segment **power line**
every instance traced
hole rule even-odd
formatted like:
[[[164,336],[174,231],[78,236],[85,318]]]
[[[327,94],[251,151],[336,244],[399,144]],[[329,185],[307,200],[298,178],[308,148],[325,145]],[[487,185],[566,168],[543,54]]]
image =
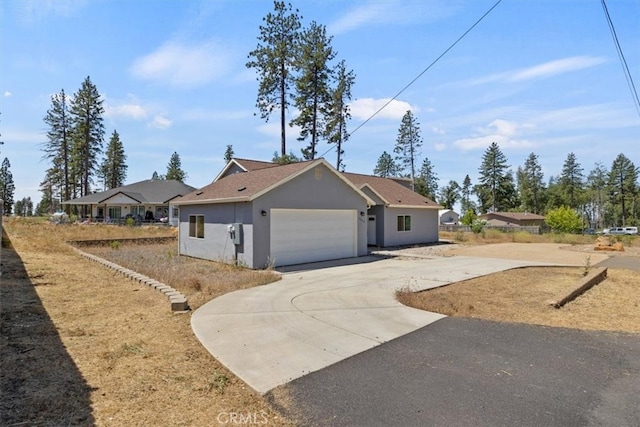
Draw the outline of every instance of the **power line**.
[[[622,66],[625,77],[633,98],[634,105],[640,117],[640,100],[625,58],[620,44],[612,21],[610,16],[606,5],[605,0],[601,0],[602,5],[612,37],[616,46],[617,52]]]
[[[348,136],[352,135],[377,115],[393,101],[397,99],[402,93],[412,85],[431,68],[454,47],[469,33],[503,1],[499,0],[489,9],[472,25],[442,53],[434,60],[412,80],[382,106],[376,111],[353,130]],[[323,157],[336,147],[331,147],[319,157]]]

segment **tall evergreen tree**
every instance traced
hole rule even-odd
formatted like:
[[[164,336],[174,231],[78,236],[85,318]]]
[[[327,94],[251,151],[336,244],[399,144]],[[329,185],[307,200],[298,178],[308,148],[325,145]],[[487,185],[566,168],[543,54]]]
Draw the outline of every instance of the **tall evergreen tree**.
[[[331,92],[331,98],[330,102],[326,108],[327,112],[327,119],[325,131],[325,138],[329,144],[335,144],[337,153],[336,170],[344,171],[344,164],[343,159],[344,153],[343,144],[348,140],[349,136],[347,129],[347,122],[351,117],[349,104],[348,103],[351,99],[351,88],[355,81],[355,76],[352,70],[347,71],[346,65],[344,61],[340,61],[337,65],[334,71],[334,86]]]
[[[420,153],[420,149],[423,142],[420,133],[420,127],[418,121],[409,109],[403,117],[400,126],[394,150],[396,154],[396,159],[402,172],[408,171],[412,182],[412,187],[415,180],[415,166],[416,160]]]
[[[106,190],[123,186],[126,179],[127,171],[128,167],[126,163],[127,156],[125,154],[123,145],[116,130],[114,130],[108,143],[103,162],[100,168]]]
[[[277,150],[273,155],[272,162],[277,164],[282,165],[290,164],[300,162],[302,161],[302,159],[298,157],[290,150],[289,154],[286,154],[282,156],[278,155],[278,154]]]
[[[3,203],[3,211],[5,215],[11,215],[14,202],[15,182],[14,184],[13,176],[10,170],[11,165],[9,159],[5,157],[0,167],[0,198]]]
[[[36,214],[41,215],[52,214],[62,209],[61,200],[60,189],[53,184],[56,179],[50,177],[57,174],[57,173],[54,167],[47,170],[44,180],[40,184],[40,188],[39,190],[42,194],[42,198],[36,209]]]
[[[581,204],[581,196],[584,186],[583,170],[574,153],[570,152],[568,155],[563,165],[562,172],[560,176],[559,183],[560,187],[566,196],[568,202],[568,206],[575,209]]]
[[[332,37],[326,35],[326,28],[314,21],[301,34],[298,52],[296,56],[295,66],[298,74],[295,80],[296,93],[294,97],[294,104],[300,114],[290,124],[299,126],[301,130],[298,140],[302,142],[310,138],[310,142],[308,146],[302,149],[303,157],[308,160],[314,159],[317,152],[316,150],[320,137],[326,134],[326,122],[328,111],[326,107],[331,103],[331,92],[330,87],[333,71],[330,64],[336,55],[331,45]]]
[[[80,89],[76,92],[72,101],[70,111],[72,118],[72,139],[73,143],[71,159],[73,175],[77,180],[80,196],[90,195],[93,176],[98,170],[98,158],[102,152],[104,133],[103,117],[104,112],[103,101],[95,85],[91,81],[89,76],[83,82]]]
[[[638,180],[639,170],[635,166],[625,155],[621,153],[616,158],[612,164],[609,176],[609,184],[612,202],[617,209],[614,209],[615,215],[615,219],[620,221],[617,223],[623,226],[627,225],[627,220],[633,216],[630,209],[638,194]]]
[[[537,214],[542,213],[544,204],[543,193],[545,188],[544,185],[542,168],[538,161],[538,157],[535,153],[531,153],[526,160],[523,168],[518,167],[517,178],[519,191],[522,202],[522,207],[525,211]]]
[[[399,174],[399,169],[392,156],[388,152],[384,151],[379,158],[373,172],[374,176],[387,177],[397,177]]]
[[[461,213],[464,214],[471,210],[471,211],[475,211],[475,206],[471,199],[471,194],[473,190],[472,183],[470,178],[468,174],[464,178],[461,190]]]
[[[257,48],[249,53],[250,60],[246,63],[246,67],[257,69],[259,85],[256,104],[262,118],[267,121],[275,108],[280,109],[281,141],[281,156],[286,156],[286,109],[290,103],[289,96],[289,90],[294,81],[292,72],[295,68],[295,59],[300,37],[301,18],[298,14],[298,10],[293,10],[291,4],[286,5],[283,1],[274,1],[274,12],[269,14],[263,19],[264,25],[260,25],[260,32]]]
[[[14,213],[19,216],[28,217],[33,216],[33,203],[30,197],[25,197],[15,202],[15,206]]]
[[[177,152],[174,152],[171,157],[169,163],[167,167],[167,172],[164,179],[171,180],[176,180],[182,182],[187,178],[187,174],[182,170],[181,165],[181,161],[180,157]]]
[[[226,163],[230,162],[233,158],[234,157],[234,153],[232,145],[227,145],[226,148],[224,155],[224,157],[225,163]]]
[[[418,175],[415,181],[414,191],[435,201],[438,193],[438,177],[434,169],[434,167],[428,158],[424,158],[423,162]]]
[[[508,187],[508,176],[507,171],[509,167],[506,156],[502,152],[497,143],[493,142],[483,154],[481,167],[479,169],[480,176],[479,181],[478,195],[480,202],[480,209],[484,214],[489,209],[493,212],[498,211],[503,204],[502,195],[506,184]]]
[[[51,174],[48,177],[49,184],[54,185],[61,190],[61,195],[64,200],[71,200],[72,192],[71,174],[72,132],[72,118],[69,112],[69,107],[67,97],[63,89],[61,92],[52,96],[51,101],[51,106],[44,119],[49,128],[47,132],[47,142],[44,146],[45,158],[50,160],[57,172],[55,175]],[[50,182],[55,178],[55,183]]]
[[[447,209],[452,209],[455,204],[460,198],[460,187],[458,183],[454,180],[450,180],[447,185],[443,186],[439,194],[440,194],[439,203]]]

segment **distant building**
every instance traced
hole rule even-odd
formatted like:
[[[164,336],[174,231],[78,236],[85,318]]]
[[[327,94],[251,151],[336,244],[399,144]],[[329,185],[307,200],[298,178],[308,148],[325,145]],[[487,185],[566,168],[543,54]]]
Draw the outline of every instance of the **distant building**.
[[[450,209],[440,209],[439,212],[439,221],[441,225],[455,225],[459,224],[460,215],[454,211]]]

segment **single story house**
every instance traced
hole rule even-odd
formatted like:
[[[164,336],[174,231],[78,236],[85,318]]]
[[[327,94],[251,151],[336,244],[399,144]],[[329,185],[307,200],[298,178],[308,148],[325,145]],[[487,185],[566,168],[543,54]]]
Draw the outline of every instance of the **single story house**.
[[[441,225],[457,225],[460,219],[460,215],[456,212],[450,209],[440,209],[438,212],[439,217],[439,221]]]
[[[88,219],[103,222],[119,222],[127,218],[133,218],[138,221],[145,222],[165,221],[174,226],[178,226],[178,210],[176,206],[170,213],[169,203],[176,198],[191,192],[196,188],[175,180],[150,179],[92,194],[63,202],[64,205],[88,206],[89,215]]]
[[[479,214],[478,218],[485,221],[488,225],[495,226],[543,226],[545,217],[537,214],[522,212],[492,212],[480,215]]]
[[[239,159],[232,159],[212,183],[173,201],[173,205],[179,206],[179,253],[199,258],[238,263],[253,269],[367,255],[367,244],[392,245],[433,242],[438,240],[437,205],[390,179],[353,174],[341,174],[325,160],[321,159],[284,165]]]

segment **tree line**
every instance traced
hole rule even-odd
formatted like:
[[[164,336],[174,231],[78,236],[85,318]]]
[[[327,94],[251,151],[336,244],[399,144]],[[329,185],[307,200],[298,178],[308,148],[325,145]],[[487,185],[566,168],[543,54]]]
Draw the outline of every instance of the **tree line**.
[[[60,210],[61,202],[85,196],[97,191],[104,191],[124,185],[127,175],[128,165],[123,143],[117,130],[113,129],[105,150],[103,149],[105,131],[103,121],[104,110],[102,98],[96,86],[88,75],[77,92],[70,98],[63,89],[51,97],[51,105],[43,119],[47,127],[47,140],[43,145],[42,150],[49,165],[39,189],[43,194],[41,202],[36,206],[36,214],[45,214]],[[182,170],[179,155],[175,152],[171,157],[166,175],[159,175],[154,171],[154,177],[162,179],[176,179],[183,182],[187,174]]]
[[[618,225],[638,225],[640,221],[640,188],[639,181],[640,169],[621,152],[608,168],[599,161],[587,175],[574,153],[569,153],[564,161],[561,173],[557,176],[552,176],[545,182],[538,155],[531,152],[522,166],[518,166],[515,174],[497,143],[493,142],[484,153],[478,170],[479,174],[478,183],[473,184],[469,176],[465,176],[461,184],[452,180],[439,189],[437,175],[431,162],[425,157],[419,170],[417,164],[422,144],[419,125],[411,111],[407,111],[400,124],[393,156],[385,151],[381,154],[373,171],[374,175],[385,177],[407,177],[411,179],[415,191],[450,209],[459,202],[463,214],[471,213],[476,214],[501,211],[528,212],[543,215],[563,207],[571,209],[595,228]]]

